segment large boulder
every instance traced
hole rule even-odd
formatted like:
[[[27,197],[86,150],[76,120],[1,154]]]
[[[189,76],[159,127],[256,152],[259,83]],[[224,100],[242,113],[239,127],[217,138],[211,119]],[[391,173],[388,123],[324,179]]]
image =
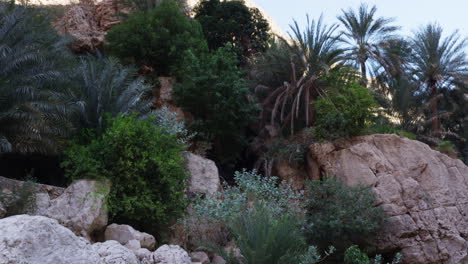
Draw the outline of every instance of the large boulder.
[[[389,218],[375,244],[381,252],[399,251],[403,254],[403,263],[420,264],[434,264],[438,263],[457,264],[468,262],[468,167],[459,160],[451,158],[446,155],[432,149],[424,143],[393,135],[372,135],[345,140],[339,140],[332,143],[320,143],[310,146],[308,161],[310,166],[315,166],[314,171],[323,175],[328,173],[344,180],[350,185],[363,184],[370,185],[375,193],[378,200],[378,205],[384,209]],[[314,179],[321,175],[311,175]]]
[[[210,197],[217,193],[217,192],[221,190],[221,186],[217,167],[214,161],[207,159],[189,152],[186,152],[185,155],[187,167],[190,174],[189,188],[189,192],[201,194],[205,194],[206,196]]]
[[[134,253],[129,249],[121,245],[119,242],[110,240],[112,241],[106,241],[103,243],[96,243],[92,245],[93,249],[98,253],[102,260],[103,264],[138,264],[140,263],[138,259]]]
[[[105,234],[105,240],[113,240],[117,241],[123,245],[127,244],[133,240],[139,241],[141,247],[146,248],[150,250],[155,250],[155,245],[156,239],[151,235],[146,233],[140,232],[128,225],[112,224],[106,227]]]
[[[19,263],[24,264],[55,264],[59,263],[76,264],[102,264],[100,257],[93,249],[89,242],[82,238],[76,236],[73,232],[59,224],[56,220],[41,216],[18,215],[0,219],[0,263],[11,264]]]
[[[105,198],[109,191],[109,184],[104,182],[87,180],[80,180],[70,185],[58,198],[51,200],[48,208],[39,214],[58,220],[60,224],[66,226],[78,235],[82,236],[91,241],[96,233],[103,232],[108,220],[108,214],[105,202]]]
[[[142,264],[193,264],[187,252],[179,246],[175,245],[163,245],[150,255],[150,256],[143,259]]]

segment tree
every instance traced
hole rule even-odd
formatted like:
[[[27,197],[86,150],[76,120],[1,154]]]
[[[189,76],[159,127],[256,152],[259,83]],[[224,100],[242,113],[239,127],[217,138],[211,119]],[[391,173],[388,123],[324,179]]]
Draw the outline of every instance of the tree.
[[[0,2],[0,153],[10,151],[26,153],[38,152],[43,153],[51,153],[59,151],[60,147],[59,140],[67,135],[70,129],[69,117],[68,98],[64,98],[67,77],[64,71],[70,61],[65,47],[66,43],[52,28],[46,14],[32,8]]]
[[[390,25],[395,20],[390,18],[376,17],[377,8],[374,6],[370,9],[366,4],[362,3],[357,11],[352,9],[342,10],[343,14],[337,17],[344,28],[342,32],[344,37],[343,40],[347,47],[344,57],[345,61],[351,63],[359,68],[362,76],[361,83],[363,86],[367,86],[368,67],[373,64],[382,62],[381,51],[382,47],[386,46],[388,42],[394,38],[393,33],[400,28]]]
[[[126,21],[113,27],[106,35],[106,39],[108,43],[107,48],[111,53],[127,62],[132,62],[157,74],[167,76],[175,74],[183,61],[183,55],[186,50],[190,49],[197,54],[206,51],[207,47],[200,24],[196,21],[185,16],[181,11],[177,3],[170,1],[164,1],[156,8],[152,9],[147,12],[137,12],[130,15]]]
[[[214,143],[212,155],[215,160],[225,164],[236,161],[240,153],[247,143],[244,134],[244,130],[254,119],[257,107],[249,98],[249,88],[238,67],[235,55],[229,46],[198,57],[190,51],[185,54],[186,59],[182,70],[183,74],[179,84],[174,87],[174,94],[177,104],[192,114],[196,118],[190,127],[203,139]]]
[[[459,37],[458,32],[454,32],[446,37],[443,37],[443,30],[438,24],[429,24],[420,29],[410,40],[413,51],[411,58],[411,67],[410,72],[418,86],[418,93],[422,94],[430,105],[431,116],[430,117],[432,133],[440,136],[441,128],[439,107],[438,106],[439,96],[441,89],[452,89],[457,86],[465,87],[468,79],[468,60],[466,56],[465,49],[468,43],[468,39]]]
[[[76,109],[77,127],[82,128],[94,129],[102,133],[106,113],[115,118],[119,114],[127,115],[134,111],[140,113],[146,113],[150,111],[152,92],[150,86],[146,85],[142,78],[137,78],[135,70],[131,68],[122,66],[114,59],[110,58],[94,57],[90,55],[82,58],[77,68],[76,74],[73,79],[76,89],[72,93],[71,97]]]
[[[307,26],[305,30],[301,31],[296,21],[291,27],[292,33],[290,36],[294,40],[290,42],[280,37],[278,46],[286,52],[276,52],[277,48],[269,51],[259,59],[263,69],[256,67],[256,71],[260,76],[263,72],[267,72],[273,69],[282,76],[289,74],[288,79],[282,80],[280,87],[266,87],[261,84],[257,86],[257,90],[267,90],[269,95],[263,100],[263,111],[268,111],[270,114],[270,121],[272,125],[278,125],[282,127],[288,124],[290,125],[290,132],[293,133],[297,124],[296,120],[301,121],[303,126],[309,126],[313,123],[314,113],[313,101],[317,98],[326,86],[323,80],[333,69],[337,69],[341,67],[339,63],[341,51],[337,46],[339,38],[336,34],[337,25],[328,26],[322,23],[322,17],[317,21],[307,19]]]
[[[226,45],[227,43],[231,43],[235,49],[241,63],[244,65],[251,56],[267,49],[267,42],[270,37],[269,30],[269,24],[257,8],[248,8],[243,1],[231,1],[209,0],[202,0],[195,8],[195,17],[201,24],[210,49],[215,50]]]

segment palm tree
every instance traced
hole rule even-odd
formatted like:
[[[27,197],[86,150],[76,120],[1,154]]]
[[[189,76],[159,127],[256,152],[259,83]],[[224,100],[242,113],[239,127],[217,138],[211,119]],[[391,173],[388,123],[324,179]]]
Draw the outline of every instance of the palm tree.
[[[439,94],[441,89],[451,89],[457,86],[461,87],[465,87],[468,79],[468,60],[465,51],[468,43],[468,39],[460,37],[456,31],[446,37],[443,37],[443,29],[437,24],[429,24],[420,29],[410,40],[413,51],[411,58],[411,66],[410,73],[418,85],[418,92],[428,98],[427,102],[429,103],[431,115],[430,119],[432,134],[441,134],[441,124],[439,119],[441,114],[438,107]]]
[[[58,151],[60,146],[59,141],[68,133],[70,126],[68,120],[69,110],[66,106],[63,92],[66,82],[63,70],[67,56],[64,46],[65,42],[60,38],[50,26],[50,21],[42,14],[31,8],[4,3],[0,3],[0,153],[12,151],[26,153],[36,152],[49,153]]]
[[[95,57],[91,55],[80,58],[81,62],[78,67],[77,73],[73,80],[76,88],[70,96],[74,102],[76,112],[77,127],[95,129],[99,132],[103,129],[106,113],[113,117],[119,114],[128,114],[135,112],[142,114],[148,113],[151,109],[151,87],[145,84],[143,78],[136,78],[136,70],[119,64],[115,59],[111,58]]]
[[[320,16],[319,21],[311,20],[307,16],[307,28],[302,32],[297,22],[290,26],[292,32],[290,41],[283,38],[279,38],[279,43],[276,48],[269,51],[260,60],[265,68],[256,71],[258,75],[261,71],[266,72],[273,68],[276,73],[282,76],[289,75],[288,79],[283,80],[279,87],[269,88],[262,85],[258,86],[256,90],[269,90],[269,94],[263,102],[263,110],[271,112],[270,121],[272,125],[279,123],[282,127],[289,122],[291,134],[294,134],[295,120],[303,120],[305,126],[311,126],[313,119],[313,100],[318,97],[324,87],[322,80],[335,67],[339,66],[341,50],[337,46],[340,37],[336,33],[337,25],[326,26]]]
[[[369,71],[368,66],[372,67],[380,64],[382,60],[381,53],[381,49],[387,45],[389,41],[394,38],[393,34],[400,28],[390,24],[395,20],[391,18],[376,17],[377,8],[374,6],[369,9],[366,4],[362,3],[357,11],[352,9],[342,10],[343,14],[337,17],[344,28],[342,32],[343,36],[343,41],[346,46],[345,62],[350,63],[354,66],[360,69],[362,77],[361,84],[367,86],[367,76]]]

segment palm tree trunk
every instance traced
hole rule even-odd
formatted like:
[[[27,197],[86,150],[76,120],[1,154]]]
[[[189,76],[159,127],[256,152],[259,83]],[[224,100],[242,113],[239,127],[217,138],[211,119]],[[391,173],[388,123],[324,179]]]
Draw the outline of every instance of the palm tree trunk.
[[[367,87],[367,71],[365,63],[365,61],[361,61],[360,64],[362,77],[361,78],[361,82],[360,84],[365,87]]]
[[[432,132],[435,133],[439,132],[440,128],[440,121],[438,115],[438,109],[437,94],[437,90],[436,81],[432,80],[429,81],[429,86],[431,90],[430,95],[430,107],[432,114],[431,120],[431,124]]]

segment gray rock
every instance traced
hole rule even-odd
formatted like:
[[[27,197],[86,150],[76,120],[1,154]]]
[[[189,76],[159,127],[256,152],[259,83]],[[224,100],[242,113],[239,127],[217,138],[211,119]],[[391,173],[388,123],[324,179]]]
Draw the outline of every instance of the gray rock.
[[[135,240],[139,241],[142,248],[146,248],[150,250],[154,250],[156,241],[153,235],[142,232],[136,230],[128,225],[124,225],[112,224],[106,227],[105,234],[105,240],[115,240],[123,245],[127,244],[130,240]]]
[[[218,169],[216,165],[213,161],[194,154],[186,151],[185,156],[188,170],[190,174],[189,189],[190,192],[204,194],[210,197],[217,193],[221,188],[219,176]]]
[[[210,260],[209,257],[205,252],[201,251],[198,251],[190,253],[191,260],[194,262],[200,262],[202,264],[210,264]]]
[[[225,264],[227,263],[222,257],[218,255],[214,255],[212,259],[212,262],[210,263],[215,264]]]
[[[187,252],[179,246],[175,245],[163,245],[150,255],[150,256],[143,259],[142,264],[193,264]]]
[[[351,185],[362,183],[372,186],[377,198],[377,202],[385,211],[389,218],[374,246],[382,252],[401,251],[404,263],[419,264],[437,263],[460,264],[468,257],[468,168],[463,162],[431,149],[427,144],[394,135],[371,135],[351,139],[311,145],[309,149],[309,167],[317,166],[315,172],[324,171],[344,180]],[[312,175],[313,179],[320,175]]]
[[[78,237],[71,231],[58,223],[56,220],[41,216],[18,215],[0,219],[0,263],[19,264],[56,264],[60,263],[75,264],[103,264],[98,254],[94,251],[92,246],[84,238]]]
[[[145,248],[141,248],[136,251],[134,251],[135,254],[140,261],[141,261],[146,258],[148,257],[149,258],[152,253],[147,249]]]
[[[96,243],[92,245],[93,249],[98,253],[101,259],[104,264],[139,264],[139,261],[134,253],[129,249],[121,245],[119,242],[110,240],[102,243]]]
[[[129,249],[135,252],[136,251],[140,249],[141,249],[141,245],[139,241],[137,240],[131,240],[127,242],[124,246]]]
[[[4,207],[2,202],[0,202],[0,218],[2,218],[6,216],[7,212],[5,207]]]

